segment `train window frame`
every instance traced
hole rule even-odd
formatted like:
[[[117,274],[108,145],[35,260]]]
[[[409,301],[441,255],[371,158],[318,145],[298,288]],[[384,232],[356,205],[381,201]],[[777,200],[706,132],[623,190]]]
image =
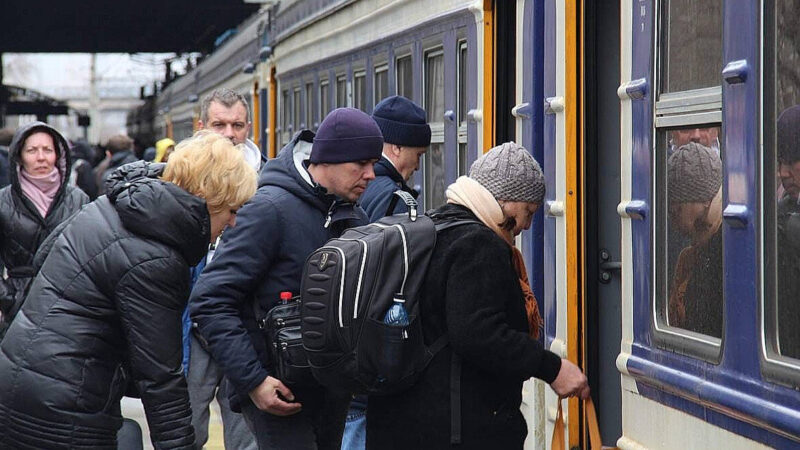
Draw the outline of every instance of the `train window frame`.
[[[375,67],[373,75],[373,104],[376,105],[385,98],[389,97],[389,67],[387,62],[382,64]],[[378,91],[379,85],[379,81],[378,79],[379,75],[385,75],[386,79],[386,91],[384,96],[381,96]]]
[[[367,76],[366,70],[362,68],[363,69],[353,70],[352,105],[353,108],[366,112],[367,110],[367,88],[366,83],[367,79],[366,74]]]
[[[651,270],[650,327],[654,345],[662,349],[706,361],[718,365],[721,361],[726,319],[724,309],[727,298],[724,285],[724,270],[725,264],[724,251],[725,227],[722,225],[723,253],[721,264],[723,269],[722,306],[722,334],[720,338],[669,325],[666,316],[666,306],[668,302],[669,272],[666,246],[668,239],[666,153],[661,147],[668,133],[676,129],[691,127],[701,128],[719,126],[719,141],[723,141],[725,126],[722,115],[722,81],[716,86],[672,92],[664,92],[664,73],[662,53],[665,49],[665,38],[668,28],[665,23],[664,5],[669,2],[658,1],[655,9],[657,16],[654,49],[654,83],[657,87],[653,111],[652,149],[653,163],[650,169],[653,212],[651,224]],[[723,197],[727,188],[724,182],[725,164],[725,149],[720,149],[723,171]]]
[[[443,81],[443,110],[446,110],[444,84],[447,80],[444,74],[445,67],[444,66],[445,52],[442,43],[436,45],[429,48],[425,48],[422,53],[422,100],[423,108],[428,114],[428,123],[431,129],[431,136],[430,147],[423,157],[422,172],[424,183],[424,194],[425,208],[430,209],[439,206],[434,203],[433,190],[427,187],[430,185],[429,180],[432,175],[430,172],[430,160],[433,156],[433,145],[439,145],[442,149],[442,176],[445,181],[445,189],[446,187],[446,176],[447,172],[446,161],[446,147],[444,131],[445,126],[444,121],[444,116],[438,117],[433,117],[431,105],[427,105],[428,85],[428,70],[431,58],[442,57]],[[445,201],[447,198],[437,200]]]
[[[772,9],[777,7],[777,2],[773,2],[770,7],[764,7],[761,19],[761,29],[765,31],[760,50],[763,72],[759,95],[760,108],[759,155],[760,170],[757,170],[758,178],[757,182],[762,221],[758,221],[760,280],[759,298],[760,364],[761,374],[766,380],[792,388],[796,387],[800,381],[800,359],[781,355],[778,336],[779,328],[776,320],[768,324],[768,316],[777,317],[778,271],[777,250],[777,196],[774,187],[777,181],[777,120],[780,113],[777,109],[778,72],[776,69],[778,40],[776,23],[777,13]]]
[[[319,97],[319,119],[315,126],[316,129],[320,123],[321,123],[330,111],[330,83],[329,79],[325,78],[320,80],[319,83],[318,93]],[[325,90],[328,92],[323,92]]]
[[[413,81],[414,75],[413,71],[414,63],[413,57],[413,53],[410,49],[405,52],[397,54],[395,58],[395,93],[398,95],[404,96],[412,100],[413,100]],[[400,72],[401,60],[404,61],[407,59],[411,66],[411,96],[407,96],[405,92],[401,92],[400,87]]]

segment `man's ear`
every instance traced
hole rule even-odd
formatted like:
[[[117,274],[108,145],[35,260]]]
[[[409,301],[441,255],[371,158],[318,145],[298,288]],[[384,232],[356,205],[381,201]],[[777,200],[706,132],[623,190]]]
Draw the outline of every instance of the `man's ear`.
[[[392,152],[394,155],[399,157],[402,151],[401,146],[394,144],[392,144]]]
[[[198,130],[205,129],[204,123],[202,119],[198,119],[197,126],[198,126]]]

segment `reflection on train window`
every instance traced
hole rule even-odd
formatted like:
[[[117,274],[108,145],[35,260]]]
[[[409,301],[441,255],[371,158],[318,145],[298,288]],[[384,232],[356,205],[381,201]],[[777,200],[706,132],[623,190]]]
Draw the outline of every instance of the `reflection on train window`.
[[[459,77],[458,82],[458,87],[459,91],[458,110],[459,123],[465,123],[467,115],[467,77],[468,73],[467,66],[467,49],[466,42],[462,41],[459,45],[459,60],[458,73]]]
[[[797,1],[776,1],[776,8],[775,83],[774,115],[777,119],[775,124],[776,220],[770,222],[774,223],[776,263],[775,268],[777,283],[777,305],[769,305],[774,319],[767,322],[772,335],[776,334],[772,329],[777,325],[777,347],[781,355],[800,359],[800,261],[800,152],[800,59],[798,34],[800,7]]]
[[[346,75],[341,75],[336,77],[336,107],[347,107],[347,82]]]
[[[363,71],[361,72],[356,72],[354,75],[354,82],[353,80],[354,88],[354,102],[353,107],[361,110],[366,112],[366,75]]]
[[[384,65],[375,69],[374,82],[374,103],[376,104],[388,96],[388,67]]]
[[[292,104],[293,114],[293,133],[302,129],[301,122],[301,92],[299,87],[294,89],[293,94],[293,100]]]
[[[424,172],[425,184],[425,209],[435,208],[445,203],[445,192],[446,185],[445,181],[444,160],[444,143],[431,143],[430,148],[425,154]]]
[[[467,143],[459,143],[458,148],[458,176],[464,176],[468,175],[468,168],[467,147]]]
[[[706,0],[702,1],[686,0],[668,0],[663,3],[663,38],[662,63],[663,73],[662,92],[676,92],[715,86],[720,84],[722,65],[722,0]]]
[[[666,258],[666,272],[662,271],[661,276],[665,276],[666,297],[661,296],[661,308],[665,308],[667,325],[718,338],[722,338],[723,300],[722,180],[722,164],[718,138],[720,127],[703,125],[669,130],[659,133],[662,144],[661,168],[666,166],[666,201],[664,231],[660,234],[666,241],[666,245],[656,244],[662,249],[661,258]]]
[[[413,70],[412,59],[410,55],[401,57],[396,60],[396,72],[397,94],[405,97],[409,99],[413,99]]]
[[[314,94],[313,83],[306,83],[305,88],[305,128],[310,129],[314,128],[313,114]]]
[[[320,123],[329,112],[330,112],[329,95],[330,86],[328,81],[326,80],[320,82]]]
[[[429,122],[442,122],[444,114],[444,56],[442,50],[426,53],[425,64],[424,91],[425,93],[425,109],[427,113]]]

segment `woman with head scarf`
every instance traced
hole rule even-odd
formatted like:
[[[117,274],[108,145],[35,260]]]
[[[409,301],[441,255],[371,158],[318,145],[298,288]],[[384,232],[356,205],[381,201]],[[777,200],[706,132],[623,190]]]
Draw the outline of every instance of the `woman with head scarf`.
[[[0,311],[3,317],[0,326],[0,337],[19,309],[26,285],[34,274],[32,265],[35,254],[43,240],[63,221],[81,208],[89,199],[85,193],[69,184],[71,162],[69,146],[66,140],[57,130],[42,122],[34,122],[17,129],[9,148],[10,184],[0,191],[0,258],[6,266],[8,278],[0,281]]]
[[[197,264],[226,226],[235,226],[236,210],[256,192],[256,174],[229,140],[212,132],[201,132],[179,144],[166,165],[141,161],[120,167],[109,176],[107,193],[57,228],[44,243],[34,263],[39,267],[23,306],[0,348],[0,449],[40,448],[116,449],[116,433],[121,424],[120,399],[129,387],[141,396],[154,448],[195,448],[188,393],[181,368],[181,316],[189,295],[189,267]]]
[[[473,223],[447,228],[439,232],[419,301],[425,342],[430,344],[446,333],[449,344],[436,355],[413,387],[397,395],[370,397],[367,425],[367,447],[371,449],[433,449],[450,448],[460,431],[460,449],[511,448],[522,449],[528,428],[520,411],[522,384],[532,376],[544,380],[561,396],[578,395],[585,398],[589,392],[586,378],[577,366],[545,349],[537,339],[541,321],[521,253],[514,246],[514,236],[531,226],[532,216],[543,201],[545,190],[544,178],[539,166],[527,150],[512,141],[492,149],[473,164],[468,177],[461,177],[446,190],[448,203],[430,214],[435,223],[470,219]],[[451,390],[459,393],[456,415],[451,407]]]

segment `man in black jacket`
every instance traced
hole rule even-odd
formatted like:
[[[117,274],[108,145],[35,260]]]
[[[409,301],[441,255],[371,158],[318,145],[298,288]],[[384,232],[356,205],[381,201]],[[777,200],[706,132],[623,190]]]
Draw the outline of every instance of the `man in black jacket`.
[[[417,198],[419,193],[407,184],[418,167],[421,156],[426,152],[431,140],[431,128],[426,122],[426,114],[424,110],[407,98],[400,96],[391,96],[382,101],[375,107],[373,118],[381,129],[384,139],[382,157],[375,165],[375,179],[368,187],[360,201],[362,206],[370,217],[370,221],[375,221],[385,216],[407,211],[407,207],[401,200],[392,205],[392,193],[399,189],[409,193]]]
[[[115,135],[108,139],[106,153],[108,163],[107,165],[100,164],[95,170],[95,175],[97,178],[97,184],[98,196],[106,193],[106,188],[105,184],[110,175],[119,167],[126,164],[138,161],[133,151],[133,140],[127,136],[123,135]]]
[[[339,108],[330,113],[320,126],[316,136],[308,130],[297,133],[276,159],[270,160],[262,170],[257,194],[238,214],[237,227],[224,235],[215,255],[195,285],[190,300],[190,315],[198,325],[198,333],[207,341],[213,356],[235,389],[242,412],[262,449],[339,449],[349,397],[331,392],[319,386],[288,386],[276,377],[262,336],[255,323],[278,303],[281,292],[299,293],[302,270],[306,257],[329,239],[338,236],[344,229],[366,223],[366,214],[355,203],[374,177],[373,165],[380,155],[383,142],[380,130],[373,120],[361,111],[349,108]]]

